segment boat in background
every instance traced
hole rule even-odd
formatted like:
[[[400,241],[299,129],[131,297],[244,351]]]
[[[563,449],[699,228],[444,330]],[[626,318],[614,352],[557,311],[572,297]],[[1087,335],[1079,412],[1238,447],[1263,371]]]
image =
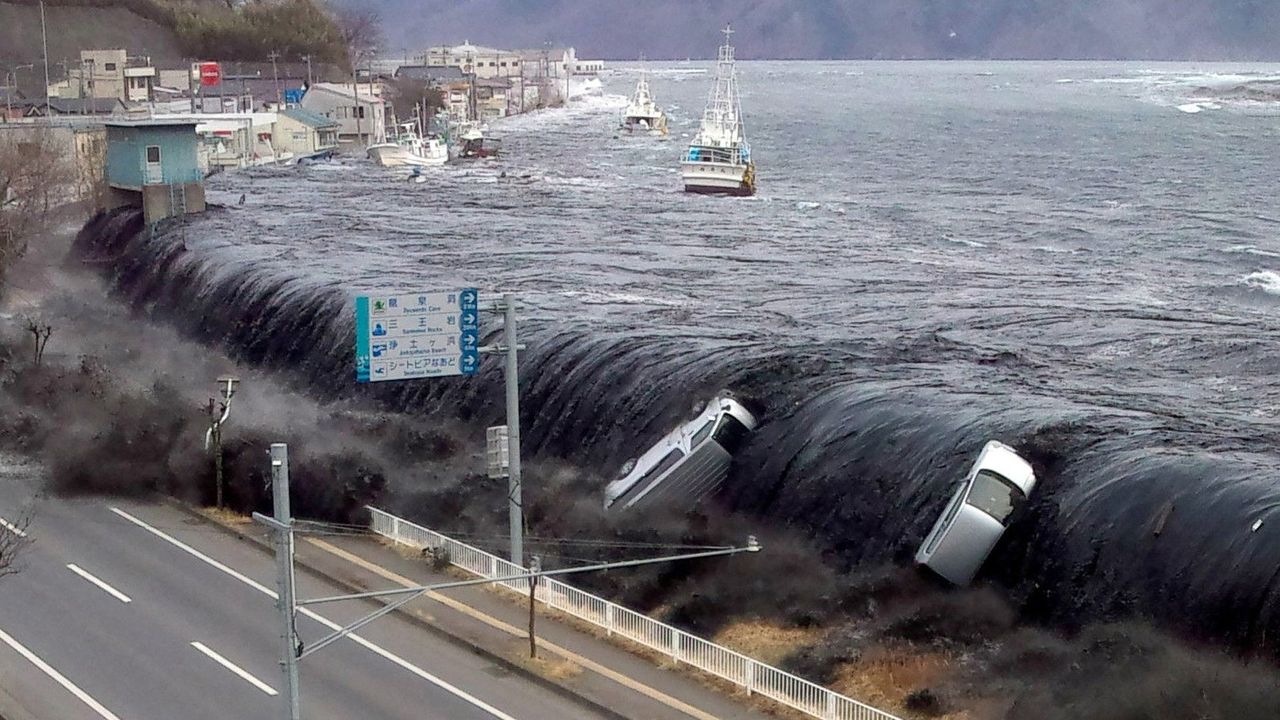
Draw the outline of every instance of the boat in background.
[[[398,123],[393,126],[393,133],[382,142],[371,145],[367,149],[368,156],[384,167],[405,166],[423,167],[444,165],[449,159],[448,144],[442,139],[433,135],[423,135],[420,129],[420,119],[408,122]]]
[[[665,136],[668,132],[666,115],[657,105],[652,96],[649,87],[647,70],[642,66],[641,74],[634,92],[622,118],[621,129],[631,132],[655,132]]]
[[[732,27],[725,27],[725,43],[719,50],[716,73],[716,81],[705,109],[700,128],[682,159],[681,173],[686,192],[748,196],[755,194],[755,167],[745,135],[741,112],[733,47],[730,43]]]
[[[457,157],[461,159],[474,159],[496,157],[500,154],[500,140],[485,136],[481,129],[474,124],[460,129],[458,136],[458,142]]]

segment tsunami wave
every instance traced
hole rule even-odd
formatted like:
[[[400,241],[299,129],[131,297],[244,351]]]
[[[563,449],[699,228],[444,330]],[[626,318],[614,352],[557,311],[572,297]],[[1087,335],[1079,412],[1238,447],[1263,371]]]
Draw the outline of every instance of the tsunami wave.
[[[844,569],[888,562],[907,563],[979,447],[993,437],[1012,445],[1033,463],[1041,480],[1032,501],[999,545],[980,577],[1003,587],[1029,618],[1067,624],[1139,615],[1198,638],[1275,653],[1280,635],[1280,489],[1274,481],[1275,457],[1217,431],[1212,422],[1192,416],[1160,417],[1126,408],[974,387],[962,392],[922,374],[908,377],[878,370],[907,363],[927,366],[933,357],[975,352],[938,336],[887,348],[850,341],[800,344],[759,337],[675,338],[657,329],[608,330],[537,317],[525,322],[521,380],[524,451],[531,462],[569,463],[599,476],[598,492],[621,464],[721,387],[735,391],[764,421],[746,449],[735,458],[729,482],[717,501],[728,509],[811,537],[832,564]],[[137,211],[124,209],[98,215],[79,234],[74,252],[104,271],[117,295],[130,306],[250,365],[280,371],[321,400],[359,395],[412,415],[446,415],[480,427],[500,420],[502,383],[497,364],[488,363],[476,378],[364,386],[354,384],[351,291],[334,282],[224,261],[186,246],[180,232],[147,232]],[[993,370],[1033,362],[1008,352],[971,358]]]

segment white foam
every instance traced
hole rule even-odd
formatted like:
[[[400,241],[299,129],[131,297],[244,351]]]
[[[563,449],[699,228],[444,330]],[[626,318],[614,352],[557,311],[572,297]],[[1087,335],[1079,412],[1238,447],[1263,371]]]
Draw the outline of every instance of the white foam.
[[[1280,252],[1261,249],[1252,245],[1234,245],[1223,249],[1222,252],[1233,254],[1246,254],[1265,257],[1276,258],[1280,258]]]
[[[949,242],[975,248],[983,248],[987,247],[985,244],[980,242],[963,238],[958,238],[947,236],[943,238]]]
[[[1280,273],[1268,270],[1251,273],[1240,280],[1244,285],[1254,289],[1260,290],[1268,294],[1273,295],[1280,296]]]
[[[804,211],[817,209],[817,208],[821,207],[821,204],[817,202],[805,201],[801,201],[796,203],[796,208]]]

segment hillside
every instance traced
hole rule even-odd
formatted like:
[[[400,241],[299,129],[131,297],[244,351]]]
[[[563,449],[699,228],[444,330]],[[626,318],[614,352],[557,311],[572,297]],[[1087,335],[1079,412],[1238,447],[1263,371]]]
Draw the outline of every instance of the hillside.
[[[154,62],[174,67],[184,59],[266,61],[270,52],[279,52],[283,60],[296,60],[309,53],[317,64],[344,64],[347,51],[337,24],[320,0],[281,0],[243,4],[233,9],[225,0],[46,0],[46,19],[52,75],[61,77],[63,60],[75,62],[81,49],[124,47],[132,54],[151,56]],[[0,0],[0,65],[38,62],[41,57],[40,11],[35,0]]]
[[[100,7],[55,5],[46,6],[46,15],[51,73],[62,72],[53,65],[64,60],[77,61],[80,49],[126,47],[133,54],[150,55],[156,63],[176,63],[184,57],[174,29],[144,18],[123,7]],[[32,4],[0,1],[0,47],[4,51],[0,63],[9,64],[39,63],[42,55],[39,6]]]
[[[1280,3],[1270,0],[893,0],[655,0],[638,4],[629,0],[365,0],[381,12],[393,47],[415,49],[438,43],[474,42],[507,47],[539,47],[547,40],[575,45],[580,56],[632,59],[643,53],[655,58],[712,57],[724,22],[733,21],[742,58],[949,58],[1134,59],[1280,59]]]

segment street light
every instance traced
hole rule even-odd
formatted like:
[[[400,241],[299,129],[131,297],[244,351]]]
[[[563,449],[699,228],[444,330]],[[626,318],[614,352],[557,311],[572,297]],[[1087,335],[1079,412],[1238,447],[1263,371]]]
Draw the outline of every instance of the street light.
[[[210,418],[210,426],[206,433],[205,444],[206,451],[213,445],[215,471],[216,507],[221,510],[224,504],[223,459],[221,436],[221,426],[229,417],[232,399],[240,382],[238,378],[231,376],[220,376],[217,381],[223,399],[218,410],[215,410],[215,401],[211,398],[206,409]]]
[[[8,122],[12,111],[11,99],[16,87],[16,72],[21,69],[34,69],[34,64],[22,64],[11,67],[6,73],[6,110],[5,121]]]

